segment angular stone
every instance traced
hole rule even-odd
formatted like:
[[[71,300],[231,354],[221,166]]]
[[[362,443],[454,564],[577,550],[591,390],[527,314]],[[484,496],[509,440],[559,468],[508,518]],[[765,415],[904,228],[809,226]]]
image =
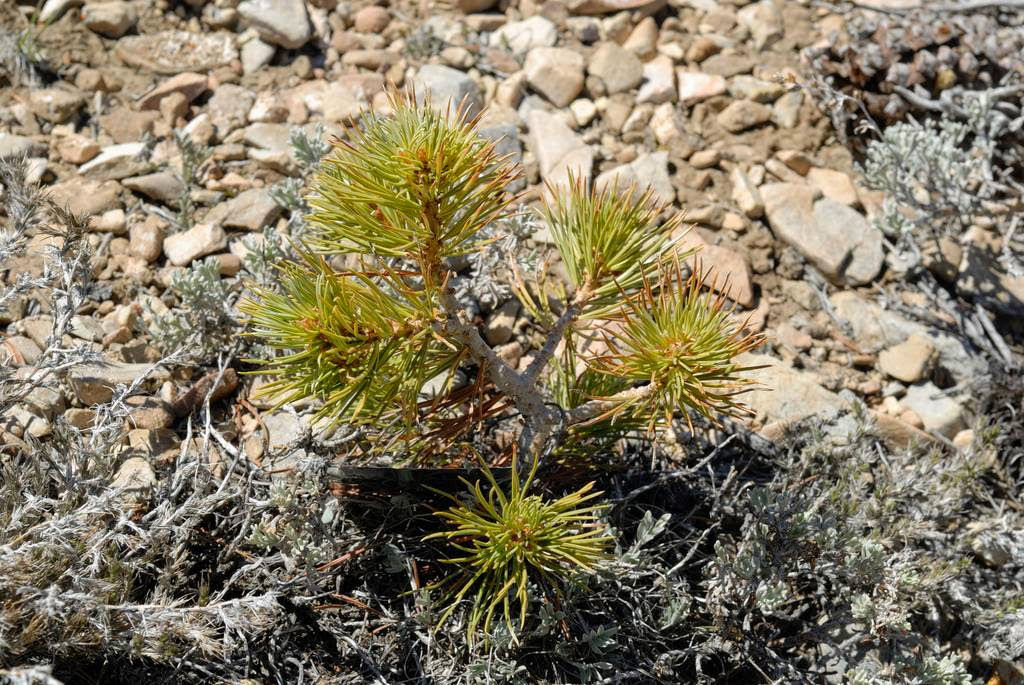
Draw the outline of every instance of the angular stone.
[[[808,183],[819,190],[824,196],[842,204],[852,207],[859,205],[859,200],[856,189],[851,179],[847,174],[830,169],[815,167],[808,170],[806,177]]]
[[[570,104],[582,91],[584,83],[584,60],[577,52],[565,48],[539,47],[533,49],[528,53],[524,66],[528,82],[531,88],[545,97],[557,107],[564,107]]]
[[[757,188],[737,165],[730,173],[730,181],[732,185],[732,198],[748,218],[755,219],[760,218],[764,212],[764,202]]]
[[[535,15],[524,20],[516,22],[511,22],[490,34],[489,45],[507,49],[517,56],[525,55],[530,49],[538,47],[551,47],[555,45],[557,38],[557,29],[551,21],[539,15]]]
[[[156,261],[162,254],[163,248],[164,230],[161,221],[155,217],[150,216],[143,222],[132,226],[129,232],[129,254],[140,258],[148,262]]]
[[[169,205],[176,206],[186,189],[184,185],[177,175],[169,171],[161,171],[141,176],[126,178],[122,180],[122,185],[151,199]]]
[[[180,93],[184,95],[189,103],[208,89],[208,77],[202,74],[191,72],[183,72],[165,80],[148,93],[139,101],[138,106],[140,110],[158,110],[162,99],[173,93]]]
[[[962,429],[966,427],[963,409],[956,401],[946,395],[932,383],[928,382],[923,384],[910,386],[900,404],[914,412],[921,418],[925,430],[938,433],[948,438],[952,438]]]
[[[85,103],[85,98],[79,91],[56,87],[33,89],[29,95],[29,103],[32,110],[39,117],[54,124],[61,124],[69,121],[72,117],[76,116]]]
[[[745,353],[736,358],[736,362],[745,366],[765,366],[763,368],[748,372],[744,375],[760,384],[751,391],[738,397],[765,423],[789,423],[813,416],[820,416],[832,411],[843,409],[847,405],[840,396],[822,387],[814,373],[788,367],[782,361],[768,355]]]
[[[79,168],[79,173],[87,177],[100,180],[118,180],[133,176],[148,170],[150,166],[148,161],[144,156],[146,152],[146,144],[141,143],[126,143],[107,147],[96,157]]]
[[[841,233],[842,239],[838,244],[848,248],[850,257],[842,272],[843,281],[852,285],[862,285],[872,282],[880,273],[884,260],[883,237],[879,229],[872,225],[862,214],[851,208],[826,197],[814,203],[814,216],[819,230]]]
[[[926,339],[918,335],[911,335],[906,341],[886,349],[879,354],[878,361],[878,368],[888,375],[906,383],[915,383],[923,379],[929,371],[936,354],[935,347]]]
[[[17,366],[33,365],[41,355],[42,350],[38,344],[30,338],[18,335],[5,337],[0,347],[0,363],[6,364],[10,363]]]
[[[815,201],[816,190],[799,184],[778,183],[763,185],[760,189],[769,223],[776,236],[796,249],[830,280],[860,285],[874,280],[881,268],[883,259],[881,234],[856,211],[827,198]]]
[[[244,126],[247,122],[247,115],[253,104],[255,97],[249,90],[233,84],[221,84],[214,92],[207,105],[207,111],[217,131],[218,137],[222,140],[233,130]]]
[[[276,53],[277,49],[274,45],[257,37],[254,37],[241,45],[240,50],[240,56],[243,74],[247,75],[257,72],[272,61]]]
[[[290,50],[302,47],[312,37],[312,29],[304,3],[300,0],[247,0],[238,5],[239,15],[245,24],[256,29],[262,39]]]
[[[420,68],[413,80],[415,86],[417,98],[429,100],[432,105],[444,111],[453,111],[461,105],[470,117],[476,116],[483,109],[483,96],[477,83],[465,73],[443,65],[427,64]]]
[[[668,171],[668,153],[663,151],[643,155],[630,163],[605,171],[596,178],[594,185],[596,191],[600,192],[608,188],[624,191],[635,186],[641,192],[649,188],[654,191],[655,198],[661,203],[670,204],[675,200],[675,193]]]
[[[553,187],[564,186],[568,184],[570,174],[582,180],[585,186],[589,185],[594,159],[593,152],[589,146],[567,126],[561,117],[535,108],[526,116],[529,132],[529,146],[538,161],[542,178]]]
[[[226,234],[219,225],[211,224],[199,224],[186,231],[171,235],[164,239],[163,250],[170,263],[176,266],[184,266],[190,264],[194,259],[223,250],[227,244]]]
[[[773,124],[780,128],[787,129],[795,128],[799,122],[799,114],[803,99],[803,92],[800,90],[794,90],[786,93],[777,99],[773,105],[770,119]]]
[[[598,78],[603,82],[608,94],[613,94],[630,90],[640,84],[643,79],[643,65],[635,55],[616,43],[610,41],[601,44],[591,57],[587,69],[589,74]]]
[[[678,86],[679,100],[682,105],[691,105],[702,100],[726,93],[726,79],[719,75],[688,71],[681,69],[676,72]]]
[[[734,98],[751,100],[761,103],[771,103],[778,99],[786,91],[780,83],[770,81],[766,81],[747,75],[739,75],[732,78],[728,84],[728,91]]]
[[[137,16],[133,6],[129,2],[117,1],[88,3],[82,13],[82,20],[87,28],[108,38],[119,38],[133,28],[137,20]]]
[[[147,378],[152,381],[160,381],[169,379],[169,372],[161,368],[153,369],[151,364],[134,364],[114,362],[101,364],[83,364],[72,367],[68,374],[69,384],[79,402],[87,406],[110,401],[114,388],[120,385],[129,385],[148,373]]]
[[[112,489],[122,490],[125,503],[131,506],[140,505],[149,499],[153,488],[157,482],[155,471],[146,459],[142,457],[131,457],[122,464],[110,485]]]
[[[723,246],[708,244],[696,230],[691,230],[681,237],[677,250],[682,251],[697,249],[697,253],[684,260],[690,268],[695,270],[699,267],[701,276],[705,278],[707,286],[736,302],[742,307],[749,308],[754,305],[755,299],[751,270],[746,257],[741,253]]]
[[[738,100],[732,102],[718,114],[717,121],[724,129],[732,133],[738,133],[765,123],[769,120],[771,113],[771,108],[765,105],[747,100]]]
[[[749,30],[754,40],[754,46],[759,52],[784,37],[783,14],[772,0],[761,0],[738,10],[737,15],[738,22]]]
[[[152,131],[155,124],[160,118],[159,112],[153,111],[135,112],[123,107],[118,107],[108,113],[99,117],[99,123],[102,129],[112,137],[115,143],[121,144],[138,142],[148,133]]]
[[[677,96],[674,67],[671,59],[664,55],[659,55],[643,65],[643,72],[644,82],[638,92],[636,100],[638,104],[648,103],[657,104],[665,103],[674,101]]]
[[[643,60],[648,60],[656,55],[659,32],[658,25],[653,17],[647,16],[639,22],[621,46]]]
[[[741,74],[750,73],[753,69],[757,62],[754,58],[735,54],[716,54],[705,60],[701,64],[702,71],[711,74],[715,74],[727,78]]]
[[[273,223],[282,214],[282,209],[273,199],[266,188],[254,188],[245,191],[211,211],[210,215],[206,216],[207,221],[219,221],[223,226],[231,228],[239,228],[250,231],[259,231]]]
[[[986,369],[985,363],[975,355],[970,354],[961,341],[954,336],[909,320],[894,312],[865,299],[851,291],[839,291],[832,295],[829,299],[837,317],[849,324],[849,333],[860,349],[867,353],[874,353],[885,348],[902,343],[912,335],[916,335],[929,341],[938,351],[940,364],[959,383],[971,380],[984,373]]]
[[[57,143],[57,151],[63,161],[72,164],[79,165],[87,162],[94,158],[99,154],[101,149],[98,143],[90,138],[77,134],[71,134],[60,139]]]

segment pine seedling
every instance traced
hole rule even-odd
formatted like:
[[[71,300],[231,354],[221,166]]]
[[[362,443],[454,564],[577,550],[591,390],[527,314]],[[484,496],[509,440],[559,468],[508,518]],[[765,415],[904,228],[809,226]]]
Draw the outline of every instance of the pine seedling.
[[[476,123],[462,109],[444,114],[412,98],[393,96],[391,116],[368,114],[346,140],[335,140],[312,178],[307,233],[296,247],[302,261],[279,266],[279,286],[256,286],[241,307],[251,318],[251,334],[279,353],[271,359],[254,360],[272,380],[262,389],[284,403],[314,398],[324,419],[373,428],[391,458],[405,444],[411,454],[428,447],[450,461],[443,449],[464,439],[462,453],[493,449],[482,460],[487,482],[468,485],[470,500],[439,513],[451,527],[430,537],[448,539],[462,554],[450,560],[462,569],[448,581],[446,619],[467,599],[471,605],[468,622],[470,639],[500,612],[511,631],[527,621],[531,583],[552,588],[601,561],[607,537],[591,485],[555,500],[542,493],[537,475],[543,456],[556,451],[564,460],[589,444],[591,452],[645,426],[652,431],[660,417],[742,411],[735,395],[747,387],[742,367],[732,360],[759,341],[726,311],[721,300],[704,295],[704,281],[684,277],[676,242],[681,230],[678,216],[658,223],[666,208],[655,204],[651,193],[606,191],[593,195],[579,178],[564,188],[549,188],[550,201],[543,213],[569,277],[570,294],[554,309],[542,278],[531,283],[513,266],[515,291],[529,312],[551,312],[536,323],[549,329],[526,369],[511,368],[483,339],[478,323],[456,298],[452,258],[478,253],[494,242],[492,226],[509,215],[513,198],[504,190],[519,171],[474,131]],[[508,451],[469,436],[488,421],[520,421],[510,485],[500,486],[487,467]],[[606,339],[607,354],[578,354],[577,343],[583,337]],[[468,393],[451,381],[460,369],[478,376]],[[424,400],[424,387],[437,377],[445,379],[433,399]],[[517,464],[529,464],[523,479]]]

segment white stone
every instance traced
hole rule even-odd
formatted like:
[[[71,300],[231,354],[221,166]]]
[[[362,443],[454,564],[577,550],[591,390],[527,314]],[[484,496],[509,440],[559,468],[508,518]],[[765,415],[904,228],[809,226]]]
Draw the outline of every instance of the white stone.
[[[534,47],[550,47],[555,45],[557,38],[557,29],[551,21],[539,15],[535,15],[525,20],[509,23],[490,34],[489,44],[494,47],[505,48],[518,56],[524,55]]]
[[[657,104],[675,101],[677,94],[675,80],[675,72],[672,60],[667,56],[659,55],[643,65],[643,72],[644,82],[639,89],[636,100],[638,104],[646,103]]]
[[[198,224],[186,231],[170,235],[164,239],[163,246],[164,253],[170,263],[176,266],[184,266],[190,264],[194,259],[223,250],[227,244],[226,234],[219,225],[211,224]]]
[[[84,176],[101,180],[118,180],[143,173],[149,169],[149,163],[144,157],[146,146],[143,142],[107,146],[100,154],[85,164],[79,167],[79,173]]]
[[[529,146],[538,161],[542,178],[554,187],[567,185],[570,174],[577,178],[582,178],[585,185],[589,185],[594,160],[593,151],[580,137],[573,132],[560,116],[534,108],[526,117],[529,130]]]
[[[238,12],[244,22],[258,31],[262,39],[270,43],[289,49],[296,49],[301,47],[311,38],[312,30],[303,0],[247,0],[238,5]]]

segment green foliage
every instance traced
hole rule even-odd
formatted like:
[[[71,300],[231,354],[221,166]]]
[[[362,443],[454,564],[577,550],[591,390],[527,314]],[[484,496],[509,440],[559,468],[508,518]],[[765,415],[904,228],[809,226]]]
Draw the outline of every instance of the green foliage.
[[[352,141],[337,141],[334,152],[324,160],[315,179],[314,193],[309,202],[313,209],[309,218],[313,234],[308,244],[317,252],[332,254],[347,252],[376,257],[415,258],[424,277],[431,278],[444,258],[467,254],[482,246],[473,240],[477,233],[500,216],[510,202],[503,189],[516,173],[496,154],[493,144],[476,136],[472,123],[460,115],[454,120],[429,108],[397,103],[394,115],[385,119],[369,113],[361,131],[354,132]]]
[[[218,354],[231,348],[238,336],[239,324],[232,310],[238,284],[237,280],[221,279],[219,261],[213,257],[209,257],[173,274],[170,290],[178,297],[178,304],[167,313],[154,315],[149,327],[149,332],[158,348],[169,354],[179,350],[186,350],[191,361],[204,362],[216,359]]]
[[[736,364],[734,358],[760,344],[762,337],[749,332],[724,309],[724,298],[702,293],[703,280],[695,270],[685,281],[677,260],[673,265],[663,267],[657,285],[646,281],[638,297],[628,301],[611,320],[618,324],[614,335],[603,333],[609,353],[588,359],[588,363],[597,371],[625,381],[649,381],[651,390],[617,406],[609,412],[613,416],[626,412],[649,417],[650,428],[660,415],[671,423],[672,414],[682,406],[710,419],[717,413],[736,416],[744,411],[736,396],[752,383],[742,375],[753,368]]]
[[[593,292],[584,316],[597,317],[608,314],[610,308],[620,303],[622,293],[635,291],[641,287],[646,276],[657,269],[660,261],[674,243],[670,236],[680,227],[681,215],[676,214],[656,228],[655,220],[665,208],[653,202],[653,191],[649,190],[636,197],[632,188],[621,196],[608,189],[594,195],[585,189],[581,179],[572,179],[568,194],[551,189],[555,201],[545,209],[546,218],[570,279],[576,289]]]
[[[324,399],[317,416],[353,423],[374,422],[397,401],[406,417],[413,416],[420,388],[428,379],[447,370],[453,370],[460,356],[438,340],[431,327],[432,307],[426,293],[407,288],[395,274],[382,283],[363,273],[334,273],[322,258],[307,254],[305,265],[286,263],[281,266],[280,290],[257,287],[254,294],[258,299],[244,301],[240,309],[251,316],[252,334],[274,349],[285,351],[284,355],[268,361],[253,360],[273,379],[266,391],[279,397],[282,404],[312,396]]]
[[[254,361],[271,381],[261,389],[282,404],[317,398],[317,418],[374,429],[365,453],[386,449],[393,462],[442,442],[441,454],[458,440],[465,453],[500,455],[498,444],[465,437],[491,419],[505,422],[519,414],[523,424],[508,490],[498,484],[483,461],[490,487],[470,486],[471,501],[438,513],[452,527],[427,538],[446,538],[464,555],[447,560],[461,569],[444,584],[450,587],[441,624],[469,599],[468,637],[489,629],[499,610],[511,634],[525,625],[532,584],[547,592],[602,561],[607,538],[590,485],[555,500],[532,490],[546,444],[563,460],[610,447],[615,441],[678,411],[737,413],[742,368],[731,359],[758,342],[716,302],[700,294],[701,280],[683,281],[678,264],[663,266],[675,249],[678,215],[658,224],[663,210],[647,193],[605,191],[594,196],[576,180],[544,212],[576,292],[557,317],[542,317],[548,335],[529,370],[512,369],[490,348],[457,298],[452,258],[475,255],[467,261],[486,272],[494,269],[493,246],[503,237],[497,229],[514,199],[505,189],[519,172],[495,152],[494,144],[478,137],[466,113],[446,114],[408,98],[393,97],[393,116],[369,115],[319,163],[308,198],[308,231],[296,245],[301,263],[282,263],[275,283],[255,286],[241,308],[251,318],[250,336],[263,340],[278,356]],[[606,355],[585,361],[591,366],[578,369],[574,342],[601,316],[622,322],[621,341]],[[515,289],[531,312],[553,313],[545,296],[540,304],[519,274]],[[454,376],[463,363],[476,366],[477,384],[460,390],[454,387]],[[299,141],[307,171],[319,159],[319,147]],[[298,212],[297,185],[282,190],[282,199]],[[420,393],[433,378],[443,380],[429,401]],[[518,469],[518,454],[529,460],[529,473],[523,480]],[[610,637],[603,633],[590,640],[597,646]]]
[[[519,481],[518,462],[514,458],[508,495],[499,485],[488,468],[484,470],[490,486],[485,495],[479,481],[472,485],[462,480],[470,489],[472,501],[468,506],[447,493],[441,493],[457,503],[451,509],[435,512],[453,527],[449,530],[432,534],[428,538],[444,538],[465,555],[445,560],[462,568],[446,582],[453,585],[448,594],[449,605],[438,622],[439,627],[449,618],[463,598],[470,597],[471,607],[467,628],[468,641],[472,644],[478,629],[490,634],[492,619],[500,607],[510,634],[515,635],[517,628],[513,621],[513,606],[518,605],[518,630],[524,628],[530,603],[528,590],[532,579],[555,587],[577,572],[591,570],[607,556],[608,534],[598,517],[603,506],[588,503],[602,493],[592,491],[594,482],[554,501],[526,494],[536,475],[537,461],[523,483]]]

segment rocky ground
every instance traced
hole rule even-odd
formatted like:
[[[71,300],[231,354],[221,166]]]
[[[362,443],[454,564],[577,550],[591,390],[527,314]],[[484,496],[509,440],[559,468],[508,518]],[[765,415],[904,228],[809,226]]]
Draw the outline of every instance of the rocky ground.
[[[723,275],[717,285],[770,341],[750,359],[767,366],[756,374],[766,388],[746,396],[756,414],[750,426],[770,438],[794,421],[864,403],[890,443],[933,442],[967,449],[974,439],[974,384],[994,359],[1019,360],[1024,277],[1005,273],[993,256],[992,235],[981,228],[926,255],[927,268],[949,291],[931,295],[908,285],[898,259],[873,221],[885,197],[866,187],[847,144],[803,85],[809,76],[802,50],[830,44],[847,16],[839,8],[811,2],[659,0],[455,0],[454,5],[323,0],[107,1],[46,0],[37,14],[34,3],[3,3],[0,20],[10,36],[29,37],[36,73],[16,73],[16,60],[7,59],[8,83],[0,92],[0,155],[26,154],[31,175],[55,200],[89,219],[95,293],[73,319],[64,347],[89,345],[107,361],[71,369],[66,382],[38,392],[4,418],[2,437],[10,445],[48,436],[58,415],[77,427],[91,424],[95,403],[109,401],[114,385],[133,382],[166,352],[152,324],[181,305],[174,277],[212,256],[225,283],[249,275],[244,260],[272,231],[286,236],[296,223],[278,191],[306,172],[290,140],[292,129],[338,135],[362,110],[388,111],[387,84],[411,88],[436,104],[458,99],[480,116],[480,131],[521,162],[525,173],[515,185],[527,207],[575,173],[602,187],[636,183],[685,213],[694,228],[685,240],[702,248],[701,263]],[[304,431],[302,411],[268,413],[267,401],[249,398],[254,379],[216,370],[216,354],[199,365],[172,365],[149,374],[146,394],[135,396],[127,440],[133,453],[119,478],[154,484],[162,466],[189,447],[188,416],[216,384],[215,402],[228,397],[220,436],[255,462]],[[29,294],[0,313],[7,330],[0,347],[11,366],[30,369],[46,346],[52,323],[49,299]],[[529,359],[532,329],[518,306],[484,299],[477,303],[490,342],[508,359]],[[44,236],[36,237],[27,256],[3,266],[8,281],[42,272]],[[995,284],[1002,309],[980,314],[967,302],[977,283]],[[547,233],[539,224],[525,245],[543,252]]]
[[[887,267],[882,234],[870,221],[883,198],[864,187],[827,117],[801,88],[801,49],[827,42],[843,24],[842,14],[800,3],[643,3],[625,0],[504,4],[465,0],[446,12],[424,6],[287,1],[197,3],[47,1],[35,21],[48,23],[35,40],[55,66],[41,84],[7,88],[0,94],[1,152],[28,155],[33,176],[58,201],[90,219],[98,279],[112,294],[79,313],[69,343],[89,342],[114,363],[8,429],[43,436],[55,412],[86,422],[89,404],[104,398],[103,382],[124,381],[157,356],[145,334],[147,318],[175,304],[166,289],[178,271],[212,254],[226,278],[238,274],[246,238],[270,226],[287,233],[287,217],[270,190],[299,170],[288,140],[291,128],[323,124],[330,136],[365,108],[387,110],[386,83],[413,87],[436,102],[465,99],[470,110],[483,113],[479,128],[524,165],[523,202],[537,201],[544,183],[563,184],[571,171],[594,179],[595,186],[647,185],[696,225],[687,240],[702,248],[701,262],[729,278],[724,292],[769,335],[772,366],[760,375],[773,392],[752,395],[758,425],[789,421],[843,403],[844,392],[862,398],[895,432],[922,437],[922,431],[969,444],[970,417],[955,392],[980,369],[981,356],[947,331],[953,317],[932,310],[922,296],[900,288],[900,274]],[[32,365],[51,324],[41,305],[8,312],[9,333],[3,344],[13,363]],[[162,403],[146,412],[133,441],[168,446],[176,415],[166,407],[190,386],[177,378],[163,382]],[[948,245],[933,260],[934,271],[951,274],[984,267],[971,253],[985,248],[978,242]],[[186,188],[177,133],[212,151]],[[502,330],[491,341],[506,345],[522,329],[501,306],[489,315]],[[25,30],[32,5],[5,9],[10,30]],[[9,276],[39,268],[38,256],[8,267]],[[177,223],[183,196],[189,198],[191,218]],[[1017,302],[1024,295],[1019,277],[1009,283]]]

